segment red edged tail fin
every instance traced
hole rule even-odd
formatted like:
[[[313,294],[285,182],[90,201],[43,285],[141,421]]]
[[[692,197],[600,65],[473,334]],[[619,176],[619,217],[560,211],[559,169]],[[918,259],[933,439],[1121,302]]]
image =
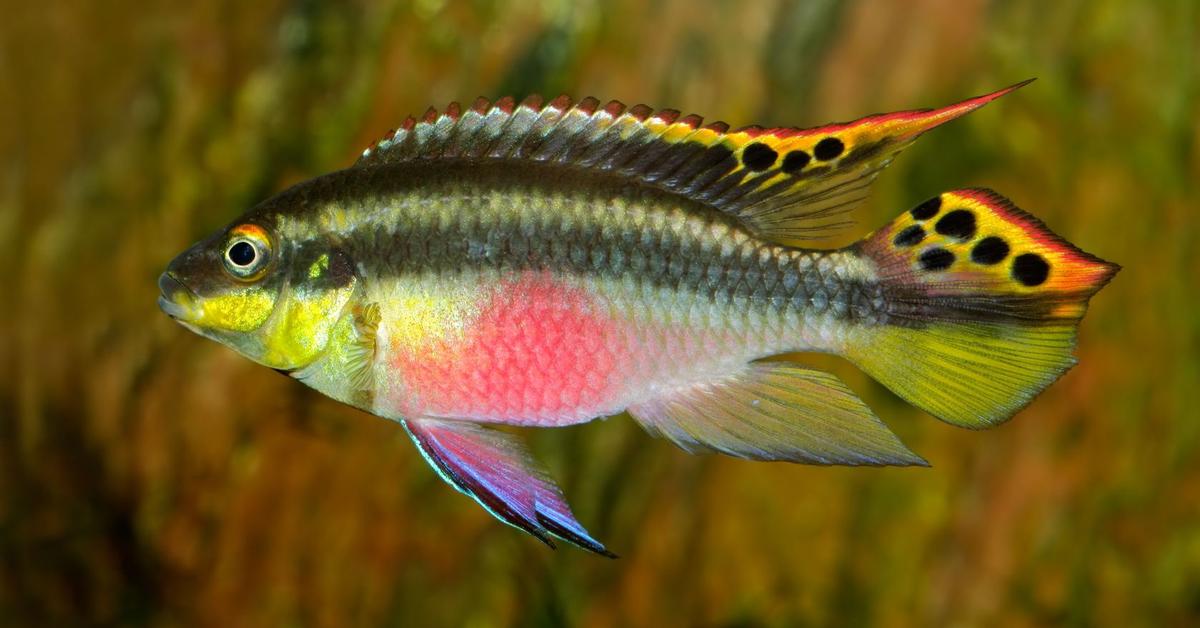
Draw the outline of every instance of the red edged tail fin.
[[[928,314],[950,316],[957,297],[966,306],[974,298],[984,299],[986,303],[1005,305],[992,313],[999,315],[1006,313],[1033,315],[1036,310],[1038,319],[1078,319],[1084,313],[1088,299],[1107,283],[1120,268],[1085,252],[1050,231],[1046,225],[992,190],[975,188],[950,191],[923,202],[868,238],[862,245],[863,252],[876,261],[881,277],[899,284],[897,294],[903,297],[906,285]],[[930,298],[944,298],[948,312],[929,308]]]
[[[915,207],[858,245],[861,252],[875,263],[885,290],[888,324],[865,330],[849,351],[849,357],[870,374],[911,403],[948,422],[969,427],[986,427],[1006,420],[1072,366],[1077,327],[1090,299],[1120,268],[1088,254],[1049,231],[1045,225],[989,189],[963,189],[944,193]]]

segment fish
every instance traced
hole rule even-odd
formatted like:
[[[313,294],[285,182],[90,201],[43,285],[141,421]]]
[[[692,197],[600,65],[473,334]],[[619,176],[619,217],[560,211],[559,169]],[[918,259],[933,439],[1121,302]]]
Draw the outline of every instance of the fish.
[[[1078,326],[1090,300],[1120,268],[1082,251],[996,192],[981,188],[954,189],[928,198],[848,247],[813,246],[852,227],[848,213],[864,199],[875,177],[918,136],[1022,87],[1021,83],[945,107],[875,115],[814,128],[740,128],[671,110],[584,98],[480,100],[411,118],[364,151],[353,166],[299,183],[264,201],[174,258],[158,280],[160,309],[185,327],[352,407],[399,423],[437,475],[499,519],[554,547],[557,539],[604,556],[616,556],[577,520],[559,487],[513,431],[496,426],[561,427],[626,413],[649,432],[693,453],[715,452],[743,459],[824,465],[927,466],[835,374],[777,356],[807,351],[842,356],[905,401],[945,422],[976,430],[1005,422],[1073,366]]]

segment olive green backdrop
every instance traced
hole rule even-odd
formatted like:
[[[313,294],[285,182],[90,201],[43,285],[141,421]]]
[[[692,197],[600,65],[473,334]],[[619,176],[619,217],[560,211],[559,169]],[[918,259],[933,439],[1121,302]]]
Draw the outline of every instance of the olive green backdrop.
[[[1200,336],[1197,208],[1200,12],[1189,2],[700,2],[696,0],[490,2],[18,2],[0,6],[0,544],[0,625],[404,626],[1185,625],[1200,622]],[[813,125],[883,111],[945,104],[1035,76],[1040,80],[971,116],[931,132],[886,171],[858,217],[857,237],[938,191],[968,185],[994,186],[1084,249],[1125,267],[1095,299],[1079,335],[1081,364],[1008,424],[983,433],[955,429],[912,409],[838,359],[818,360],[844,377],[933,468],[900,470],[820,468],[689,456],[642,433],[627,417],[527,435],[563,485],[581,520],[623,558],[611,562],[568,547],[553,551],[494,520],[431,473],[396,425],[337,405],[172,323],[155,307],[155,277],[176,251],[292,182],[350,164],[360,150],[410,113],[482,96],[571,93],[694,111],[732,124]]]

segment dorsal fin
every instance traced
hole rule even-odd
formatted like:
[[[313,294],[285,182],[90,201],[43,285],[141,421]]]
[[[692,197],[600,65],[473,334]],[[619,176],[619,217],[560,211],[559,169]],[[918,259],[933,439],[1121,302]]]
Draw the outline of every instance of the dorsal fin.
[[[603,106],[592,97],[574,104],[565,95],[545,104],[534,95],[517,104],[510,97],[491,103],[481,98],[465,111],[455,102],[440,113],[431,108],[420,120],[411,117],[400,127],[363,152],[355,167],[423,160],[513,161],[528,160],[607,172],[675,193],[734,216],[758,235],[786,244],[822,236],[849,223],[841,216],[865,196],[871,181],[897,154],[923,132],[969,112],[1030,82],[1026,82],[942,108],[872,115],[856,121],[806,129],[745,127],[731,132],[721,121],[703,126],[702,118],[667,109],[656,112],[643,104],[628,108],[614,100]]]

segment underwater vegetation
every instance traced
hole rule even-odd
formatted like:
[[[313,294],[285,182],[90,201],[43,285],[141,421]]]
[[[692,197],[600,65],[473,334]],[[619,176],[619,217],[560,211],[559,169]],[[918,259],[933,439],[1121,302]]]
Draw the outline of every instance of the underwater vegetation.
[[[1200,431],[1194,400],[1200,369],[1195,181],[1200,169],[1200,77],[1190,66],[1200,51],[1197,9],[1186,3],[870,2],[420,2],[6,3],[0,37],[0,260],[8,270],[0,316],[0,625],[940,625],[1187,625],[1200,621]],[[836,247],[855,241],[922,199],[956,187],[994,187],[1070,241],[1124,268],[1094,299],[1079,329],[1078,365],[1005,425],[980,433],[935,422],[838,357],[795,356],[844,380],[930,468],[845,468],[753,463],[720,456],[689,456],[625,418],[522,434],[561,485],[579,519],[622,558],[611,562],[568,547],[554,551],[504,525],[441,484],[396,425],[342,405],[181,329],[157,310],[157,274],[178,251],[293,183],[344,167],[408,115],[453,101],[558,93],[685,109],[738,126],[811,126],[883,111],[939,106],[1035,75],[1039,81],[919,140],[883,172]]]

